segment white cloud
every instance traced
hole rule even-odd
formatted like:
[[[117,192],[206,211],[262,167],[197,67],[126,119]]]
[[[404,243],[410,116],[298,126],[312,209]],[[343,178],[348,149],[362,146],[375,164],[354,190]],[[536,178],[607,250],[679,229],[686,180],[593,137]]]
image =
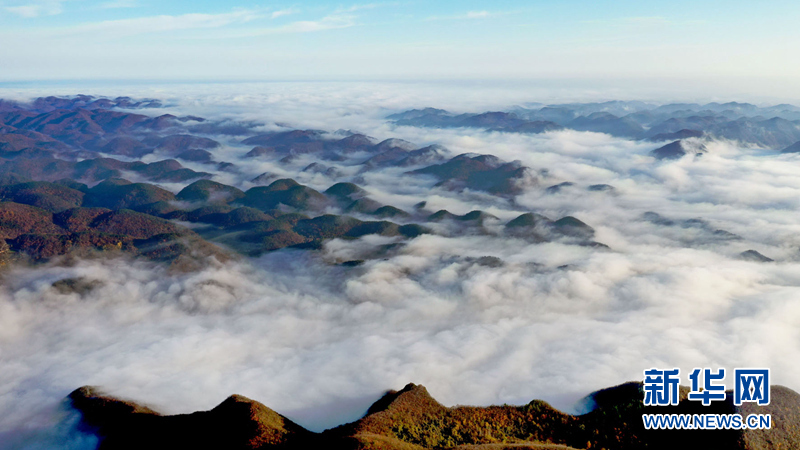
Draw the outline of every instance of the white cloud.
[[[286,9],[274,11],[270,14],[270,17],[274,19],[276,18],[294,14],[298,11],[295,10],[290,8],[291,9]]]
[[[470,11],[463,17],[472,19],[475,18],[485,18],[490,16],[491,14],[487,11]]]
[[[177,15],[165,15],[103,21],[86,23],[70,27],[39,31],[32,37],[36,38],[49,37],[73,36],[82,38],[88,35],[96,37],[101,33],[112,39],[135,35],[170,32],[198,29],[222,28],[255,22],[261,19],[283,17],[297,12],[291,9],[276,11],[270,13],[260,9],[237,9],[227,13],[212,14],[196,13]],[[240,32],[233,29],[210,36],[200,37],[218,39],[260,36],[272,34],[303,33],[345,28],[356,25],[356,15],[338,13],[329,15],[317,20],[304,20],[291,22],[275,27],[260,27],[253,25]]]
[[[264,17],[260,10],[238,9],[228,13],[210,14],[194,13],[179,15],[165,15],[135,18],[104,21],[84,24],[56,31],[55,34],[68,35],[104,32],[108,32],[114,37],[181,30],[224,27],[229,25],[246,23]]]
[[[356,25],[356,16],[347,14],[333,14],[324,17],[318,20],[295,21],[278,27],[264,28],[249,32],[245,32],[235,35],[235,37],[255,36],[275,34],[303,33],[323,31],[337,29],[348,28]]]
[[[494,17],[504,16],[512,13],[509,12],[497,11],[492,12],[484,10],[480,10],[478,11],[471,11],[467,12],[467,13],[449,16],[434,16],[424,19],[428,21],[447,20],[467,20],[484,19]]]
[[[112,0],[114,1],[105,2],[100,4],[98,8],[104,9],[108,9],[131,8],[138,6],[137,0]]]
[[[51,1],[45,1],[5,7],[7,11],[25,18],[34,18],[42,16],[55,15],[61,14],[63,11],[63,1],[53,0]]]
[[[338,9],[337,12],[353,12],[361,10],[368,10],[373,9],[390,6],[397,6],[401,3],[397,2],[375,2],[377,3],[355,4],[349,7],[341,8]]]

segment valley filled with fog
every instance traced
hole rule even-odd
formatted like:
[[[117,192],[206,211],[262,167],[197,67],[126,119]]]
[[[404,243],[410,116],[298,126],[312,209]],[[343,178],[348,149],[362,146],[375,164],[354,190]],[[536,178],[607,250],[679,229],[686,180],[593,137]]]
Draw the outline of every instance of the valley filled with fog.
[[[80,92],[113,99],[120,94],[158,102],[95,104],[47,101],[30,106],[36,96],[78,94],[68,86],[45,91],[1,88],[4,135],[23,136],[34,144],[3,141],[3,201],[31,205],[15,186],[33,179],[76,191],[76,203],[49,209],[55,228],[4,236],[15,256],[4,265],[0,292],[0,434],[12,442],[41,442],[69,435],[76,448],[92,440],[73,433],[61,400],[76,387],[96,384],[115,396],[135,399],[168,414],[210,409],[234,392],[257,400],[317,432],[360,417],[386,390],[420,382],[444,405],[522,404],[541,398],[566,411],[580,411],[579,399],[597,389],[642,379],[643,369],[771,367],[772,383],[798,390],[800,309],[800,154],[788,150],[800,139],[800,107],[699,102],[658,110],[672,101],[599,103],[595,94],[557,92],[547,99],[532,92],[496,88],[476,92],[436,86],[276,84],[258,87],[222,84],[156,88],[144,86]],[[59,214],[77,208],[98,210],[90,226],[118,237],[125,211],[164,230],[119,241],[120,252],[75,253],[42,240],[77,234]],[[107,192],[139,184],[158,187],[158,201],[131,203],[132,195],[108,200]],[[165,257],[151,239],[170,233],[184,248]],[[114,128],[97,118],[105,112],[139,115],[135,125],[117,125],[129,119],[114,115]],[[50,172],[37,171],[39,158],[67,161]],[[213,187],[184,191],[198,180],[213,180]],[[430,107],[447,111],[430,115],[403,112]],[[69,111],[47,123],[42,115]],[[508,115],[474,118],[482,113],[499,111]],[[77,121],[74,127],[58,128],[66,118]],[[194,136],[186,145],[169,136]],[[283,191],[299,192],[299,197],[279,197]]]

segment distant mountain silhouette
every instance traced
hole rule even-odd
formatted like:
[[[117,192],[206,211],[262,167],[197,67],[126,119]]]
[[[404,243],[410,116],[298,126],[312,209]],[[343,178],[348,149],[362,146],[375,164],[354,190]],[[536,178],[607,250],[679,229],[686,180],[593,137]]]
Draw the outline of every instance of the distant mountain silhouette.
[[[759,107],[748,103],[670,104],[660,106],[641,102],[610,101],[601,103],[582,103],[547,105],[530,108],[516,107],[508,111],[494,111],[476,114],[456,114],[433,108],[416,109],[390,115],[386,118],[398,125],[436,128],[467,127],[508,132],[539,133],[564,129],[604,133],[614,136],[635,139],[647,139],[655,142],[668,141],[705,136],[730,140],[772,149],[780,149],[800,140],[800,108],[786,104],[767,107]]]
[[[665,133],[657,134],[647,139],[653,142],[669,141],[673,141],[680,140],[688,138],[698,138],[704,135],[703,131],[683,129],[676,132],[669,133]]]

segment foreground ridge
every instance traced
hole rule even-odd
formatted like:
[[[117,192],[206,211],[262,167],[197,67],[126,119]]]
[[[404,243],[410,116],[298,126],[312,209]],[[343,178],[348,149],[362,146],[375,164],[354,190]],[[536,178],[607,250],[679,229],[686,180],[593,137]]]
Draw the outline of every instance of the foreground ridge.
[[[545,402],[536,399],[524,406],[446,407],[437,402],[423,386],[411,383],[399,391],[390,391],[372,405],[362,419],[319,433],[311,432],[262,404],[243,396],[233,395],[211,410],[179,415],[165,416],[143,405],[105,395],[98,388],[86,386],[73,391],[68,397],[73,407],[82,413],[82,428],[100,436],[99,449],[106,450],[149,448],[154,449],[211,448],[240,449],[309,449],[313,448],[406,450],[435,449],[567,449],[598,448],[619,449],[716,448],[749,450],[800,447],[800,394],[781,386],[772,386],[772,400],[769,406],[733,406],[730,395],[727,400],[707,406],[685,400],[687,389],[683,388],[680,405],[672,407],[643,407],[641,383],[630,382],[593,393],[585,399],[596,407],[592,412],[577,416],[560,412]],[[732,430],[704,431],[644,430],[641,418],[642,413],[725,414],[737,412],[743,414],[759,413],[773,415],[772,430]]]

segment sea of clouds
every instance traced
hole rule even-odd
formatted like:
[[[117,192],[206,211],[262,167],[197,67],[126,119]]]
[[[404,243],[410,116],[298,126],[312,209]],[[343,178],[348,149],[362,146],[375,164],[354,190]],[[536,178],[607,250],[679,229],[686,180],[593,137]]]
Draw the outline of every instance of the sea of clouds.
[[[217,159],[239,164],[241,172],[219,174],[219,180],[247,188],[251,178],[265,171],[291,177],[320,190],[353,178],[377,200],[409,210],[419,201],[460,214],[481,208],[505,221],[531,210],[555,219],[570,214],[596,228],[596,239],[611,249],[584,247],[557,242],[537,244],[495,233],[445,233],[418,237],[397,251],[353,268],[334,264],[367,255],[377,245],[394,241],[371,235],[355,241],[332,240],[319,252],[285,250],[208,267],[193,273],[170,273],[152,262],[96,259],[9,270],[0,287],[0,448],[92,447],[94,438],[72,432],[76,417],[63,407],[63,397],[82,385],[100,385],[110,394],[139,401],[167,414],[210,409],[234,392],[253,398],[315,431],[359,418],[382,393],[410,382],[422,384],[443,404],[522,404],[539,397],[568,410],[577,399],[594,390],[641,378],[643,369],[680,367],[684,376],[693,368],[770,367],[773,383],[800,390],[800,252],[800,157],[718,141],[706,142],[707,155],[660,163],[648,154],[659,145],[573,131],[531,135],[473,130],[396,127],[383,121],[386,114],[408,108],[430,106],[477,112],[540,99],[516,92],[458,92],[405,85],[284,85],[260,86],[189,86],[172,93],[167,88],[133,87],[127,92],[97,92],[106,95],[147,95],[169,100],[168,112],[264,123],[263,130],[291,127],[358,131],[380,139],[399,137],[420,145],[442,144],[454,155],[467,152],[492,154],[548,173],[546,179],[511,200],[476,192],[455,193],[431,187],[434,181],[405,175],[405,168],[361,173],[343,166],[344,177],[336,179],[300,171],[312,160],[302,158],[285,165],[241,159],[249,148],[225,137]],[[91,292],[64,294],[51,286],[57,280],[78,277],[103,282]],[[742,260],[738,254],[752,248],[775,260],[772,264]],[[641,219],[650,210],[677,222],[666,226]],[[577,185],[549,195],[543,188],[566,180]],[[614,192],[588,192],[586,186],[603,183],[615,186]],[[684,226],[681,220],[704,218],[708,226]],[[722,228],[742,239],[721,239],[713,230]],[[480,264],[483,256],[498,257],[504,264]],[[5,97],[32,95],[18,89]]]

